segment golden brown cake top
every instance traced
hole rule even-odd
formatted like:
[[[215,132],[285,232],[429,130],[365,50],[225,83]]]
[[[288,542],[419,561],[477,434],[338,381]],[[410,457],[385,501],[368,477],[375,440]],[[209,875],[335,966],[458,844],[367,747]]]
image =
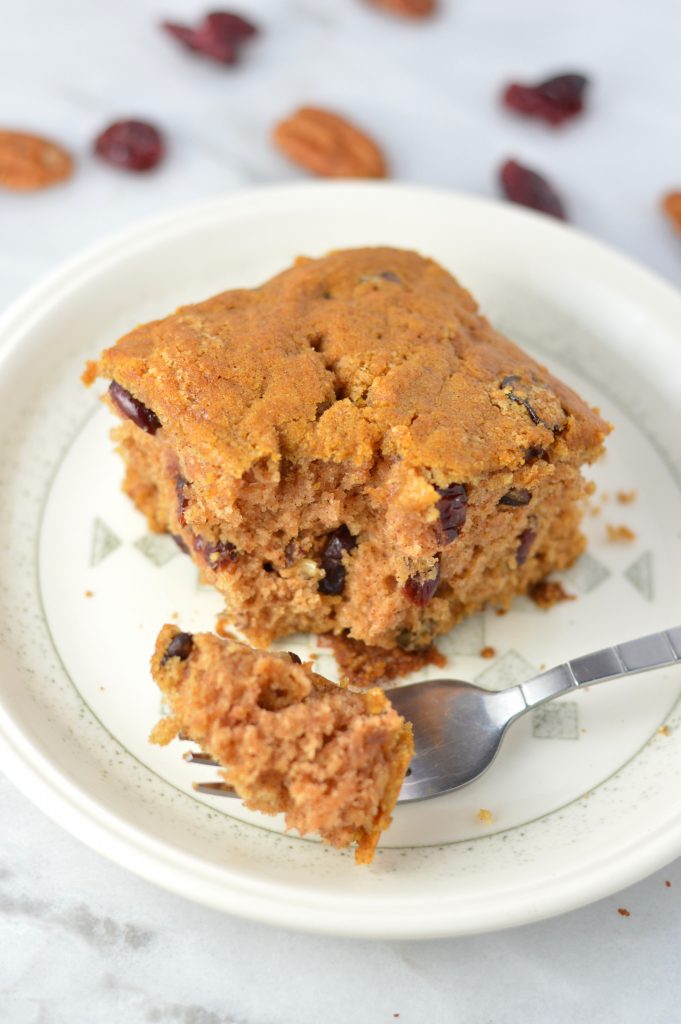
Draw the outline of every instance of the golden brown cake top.
[[[258,289],[228,291],[132,331],[101,356],[95,372],[116,381],[158,416],[167,439],[180,451],[239,476],[260,460],[302,460],[312,458],[370,464],[383,454],[432,471],[435,484],[470,480],[491,471],[520,465],[528,448],[552,449],[577,460],[594,456],[608,430],[601,418],[572,391],[497,331],[479,314],[474,299],[437,262],[392,247],[338,251],[318,260],[303,258]]]

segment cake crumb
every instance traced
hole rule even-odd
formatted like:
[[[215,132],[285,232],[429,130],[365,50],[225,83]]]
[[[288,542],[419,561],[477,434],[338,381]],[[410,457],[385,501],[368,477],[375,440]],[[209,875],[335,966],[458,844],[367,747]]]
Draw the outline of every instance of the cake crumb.
[[[216,622],[215,631],[220,637],[228,639],[238,640],[237,636],[234,633],[229,627],[229,621],[224,615],[218,615]]]
[[[495,658],[497,652],[495,648],[491,646],[484,646],[480,651],[480,657],[487,659]]]
[[[85,590],[84,595],[87,598],[91,598],[95,595],[93,591],[88,589],[89,590]]]
[[[671,881],[667,880],[665,880],[664,883],[665,887],[670,888],[671,888],[672,884]]]
[[[492,824],[494,820],[492,812],[489,810],[484,808],[480,808],[477,813],[476,818],[480,823],[485,824]]]
[[[96,379],[98,374],[98,365],[96,361],[92,360],[88,360],[86,363],[85,369],[81,375],[81,380],[86,387],[90,387]]]
[[[319,646],[331,648],[342,674],[352,685],[363,688],[379,685],[398,677],[403,676],[432,664],[442,668],[448,660],[433,645],[423,650],[410,652],[398,648],[389,650],[368,645],[343,635],[325,634],[318,637]]]
[[[590,515],[594,517],[600,515],[602,511],[602,507],[599,505],[597,506],[593,506],[590,510]]]
[[[508,609],[502,608],[496,610],[496,615],[500,617],[504,616],[508,613]]]
[[[636,534],[630,528],[625,525],[618,525],[606,524],[606,528],[608,540],[615,543],[630,543],[636,539]]]
[[[669,727],[670,726],[664,725],[658,729],[658,733],[659,733],[664,736],[668,736],[672,733]]]
[[[543,609],[549,609],[560,602],[576,600],[575,595],[569,594],[565,591],[561,583],[557,581],[542,580],[532,586],[529,591],[529,595],[533,602],[539,607]]]
[[[637,492],[634,490],[627,491],[619,490],[616,494],[617,501],[621,504],[625,504],[624,505],[633,503],[637,497]]]
[[[630,911],[623,907],[621,907],[617,909],[618,914],[623,917],[627,917],[631,916]]]

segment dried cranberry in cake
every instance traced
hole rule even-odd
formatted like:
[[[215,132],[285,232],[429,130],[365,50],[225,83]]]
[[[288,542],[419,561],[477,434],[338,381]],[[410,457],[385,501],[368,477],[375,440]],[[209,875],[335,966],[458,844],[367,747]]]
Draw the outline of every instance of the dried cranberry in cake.
[[[500,179],[503,190],[507,198],[512,201],[563,220],[567,219],[564,207],[560,198],[548,181],[535,171],[522,165],[516,161],[510,160],[503,164],[500,173]]]
[[[169,643],[161,660],[161,665],[165,665],[170,658],[176,657],[183,661],[187,659],[191,653],[193,646],[193,638],[192,634],[184,632],[179,632],[173,636]]]
[[[531,548],[536,538],[536,531],[530,528],[526,528],[519,536],[518,541],[518,546],[516,552],[516,559],[518,566],[523,565],[527,559]]]
[[[540,415],[535,406],[544,407],[544,411],[558,415],[564,415],[561,408],[551,404],[551,400],[545,389],[534,378],[531,383],[524,382],[520,376],[513,374],[504,376],[499,386],[509,400],[523,407],[527,412],[533,424],[542,426],[556,434],[562,427],[559,423],[550,423]],[[548,407],[546,403],[548,398],[549,402]]]
[[[188,546],[180,534],[171,533],[170,535],[178,547],[182,552],[186,554],[190,554],[190,550]]]
[[[412,603],[418,607],[423,608],[428,604],[434,595],[440,582],[441,572],[440,558],[438,554],[436,558],[435,570],[433,575],[417,574],[410,576],[405,583],[404,590],[406,596]]]
[[[223,569],[227,565],[236,561],[238,557],[238,554],[235,546],[229,542],[225,541],[212,542],[197,534],[193,540],[194,549],[203,556],[210,567],[215,570]]]
[[[154,412],[132,396],[133,395],[114,380],[109,386],[108,393],[113,403],[122,415],[130,420],[147,433],[154,435],[161,428],[162,424]]]
[[[530,491],[524,488],[511,488],[507,493],[500,498],[499,505],[511,507],[520,507],[528,505],[531,500],[531,495]]]
[[[517,112],[542,119],[555,126],[581,113],[584,106],[584,93],[588,84],[587,76],[577,73],[568,73],[552,77],[532,86],[515,83],[510,84],[504,91],[503,98],[504,105]]]
[[[440,517],[440,521],[446,544],[451,543],[459,534],[466,521],[467,509],[467,493],[463,484],[453,483],[444,488],[435,488],[441,497],[436,504]]]
[[[531,464],[540,459],[544,459],[547,457],[547,453],[544,448],[537,446],[532,446],[526,449],[524,459],[527,464]]]
[[[184,477],[178,476],[176,480],[176,490],[178,505],[178,520],[180,525],[184,527],[186,525],[185,514],[188,504],[188,497],[186,493],[186,490],[188,483]]]
[[[342,525],[328,536],[321,558],[321,566],[325,572],[325,577],[319,581],[318,588],[320,593],[329,596],[336,596],[342,594],[345,584],[346,570],[343,559],[343,553],[352,551],[356,545],[356,540],[350,533],[346,525]]]

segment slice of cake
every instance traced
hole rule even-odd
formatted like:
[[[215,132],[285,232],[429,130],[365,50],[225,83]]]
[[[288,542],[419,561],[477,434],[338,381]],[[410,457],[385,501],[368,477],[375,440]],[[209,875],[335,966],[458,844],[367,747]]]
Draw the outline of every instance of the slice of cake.
[[[152,661],[152,675],[168,701],[170,715],[157,724],[151,739],[164,745],[180,732],[220,762],[225,780],[233,786],[248,808],[269,814],[284,813],[287,826],[303,833],[318,832],[325,843],[341,848],[356,843],[356,861],[370,863],[381,832],[387,828],[413,751],[412,730],[379,689],[358,693],[343,689],[315,674],[308,664],[300,664],[294,655],[256,651],[240,643],[207,634],[187,634],[168,624],[160,631]]]
[[[126,464],[125,490],[147,517],[152,529],[171,533],[225,597],[233,623],[260,647],[290,632],[340,633],[374,646],[420,649],[463,617],[491,603],[503,607],[553,570],[566,568],[585,547],[579,527],[586,485],[579,468],[599,455],[609,426],[571,390],[497,331],[479,314],[475,301],[443,267],[414,253],[388,248],[340,251],[318,260],[303,259],[258,289],[230,291],[132,331],[87,368],[86,382],[100,376],[111,379],[107,401],[121,422],[114,435]]]

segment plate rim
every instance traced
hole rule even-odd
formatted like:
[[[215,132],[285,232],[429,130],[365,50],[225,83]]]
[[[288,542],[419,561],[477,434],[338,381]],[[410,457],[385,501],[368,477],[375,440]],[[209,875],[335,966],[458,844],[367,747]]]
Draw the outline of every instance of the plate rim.
[[[456,906],[456,921],[449,920],[453,908],[444,898],[439,913],[426,919],[402,908],[389,914],[384,906],[382,921],[357,915],[354,896],[345,908],[339,895],[315,893],[305,903],[296,885],[249,879],[234,871],[234,881],[228,885],[224,873],[211,879],[211,867],[201,860],[199,873],[190,855],[123,820],[61,774],[20,728],[0,699],[0,751],[3,769],[20,790],[51,818],[89,846],[134,873],[173,892],[221,910],[265,923],[318,933],[369,938],[424,939],[496,930],[536,921],[582,906],[611,894],[662,867],[681,852],[681,817],[620,850],[615,865],[594,860],[587,877],[566,873],[556,891],[537,897],[537,889],[528,903],[516,897],[515,909],[496,904],[483,913],[479,907]],[[305,194],[323,197],[330,204],[349,195],[359,199],[378,192],[452,201],[532,222],[534,232],[540,224],[549,237],[563,231],[608,265],[615,277],[635,277],[641,302],[662,304],[681,319],[681,293],[666,279],[633,259],[573,226],[547,220],[544,215],[495,200],[439,188],[395,182],[386,183],[348,182],[338,183],[298,182],[291,184],[253,188],[190,204],[133,224],[101,240],[58,265],[17,298],[0,316],[0,373],[33,321],[44,319],[65,289],[76,293],[90,275],[99,274],[145,238],[157,244],[162,235],[230,207],[239,207],[240,215]],[[329,902],[337,900],[330,915]],[[647,294],[640,296],[644,284]]]

